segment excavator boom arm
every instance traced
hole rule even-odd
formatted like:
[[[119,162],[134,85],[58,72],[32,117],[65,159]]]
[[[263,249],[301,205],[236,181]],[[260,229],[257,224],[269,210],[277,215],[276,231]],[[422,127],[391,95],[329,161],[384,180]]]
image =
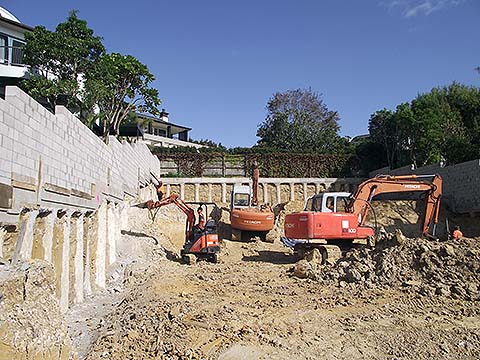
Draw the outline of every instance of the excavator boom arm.
[[[195,214],[193,209],[187,204],[179,198],[178,194],[173,194],[168,197],[160,201],[153,201],[151,200],[147,202],[147,206],[149,209],[158,208],[174,203],[180,210],[186,214],[187,218],[185,234],[186,238],[190,238],[191,233],[193,229],[195,222]]]
[[[258,193],[259,175],[259,171],[257,162],[255,161],[253,165],[254,169],[253,168],[252,179],[252,193],[251,206],[257,206],[258,204]]]
[[[430,237],[429,230],[432,223],[436,225],[438,222],[438,216],[440,204],[440,198],[442,194],[442,178],[438,175],[433,175],[419,176],[415,175],[395,176],[380,176],[367,180],[360,184],[347,208],[347,212],[351,212],[360,216],[359,225],[364,223],[370,207],[370,203],[374,196],[387,193],[409,193],[416,192],[425,193],[424,221],[422,225],[422,234]],[[426,178],[432,178],[431,182],[424,180]]]

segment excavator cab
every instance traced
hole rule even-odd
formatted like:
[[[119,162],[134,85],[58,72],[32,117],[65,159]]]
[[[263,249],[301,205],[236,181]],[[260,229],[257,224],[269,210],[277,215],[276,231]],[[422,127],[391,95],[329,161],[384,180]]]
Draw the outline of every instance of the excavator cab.
[[[325,212],[344,212],[349,202],[351,197],[351,193],[345,192],[326,192],[322,193],[319,193],[311,197],[307,200],[305,204],[304,211]]]
[[[234,185],[234,186],[231,193],[231,200],[230,204],[231,209],[236,208],[246,208],[250,206],[251,200],[251,190],[250,186],[240,185]]]

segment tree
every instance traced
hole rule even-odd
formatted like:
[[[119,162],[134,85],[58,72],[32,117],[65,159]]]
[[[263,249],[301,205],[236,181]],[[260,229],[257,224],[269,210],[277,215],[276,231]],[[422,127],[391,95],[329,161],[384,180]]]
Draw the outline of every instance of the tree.
[[[454,82],[444,90],[446,98],[453,112],[455,112],[458,121],[453,131],[448,131],[449,137],[455,137],[452,139],[447,139],[445,146],[445,151],[447,154],[447,158],[450,163],[456,163],[473,159],[480,158],[480,89],[472,86],[470,87]]]
[[[354,145],[353,153],[349,160],[348,165],[352,174],[358,176],[368,177],[370,171],[376,170],[388,165],[386,159],[384,147],[379,143],[375,142],[370,139],[366,139]]]
[[[447,87],[435,88],[428,93],[420,94],[410,103],[405,103],[397,106],[395,113],[385,109],[372,115],[369,128],[372,141],[383,146],[386,150],[389,166],[393,167],[411,164],[422,166],[442,161],[447,164],[452,164],[474,159],[480,157],[480,89],[459,84],[455,82]]]
[[[43,102],[47,103],[48,107],[53,110],[61,97],[65,97],[66,105],[75,110],[82,110],[82,103],[80,97],[82,76],[88,71],[105,51],[100,37],[94,36],[94,31],[87,27],[87,22],[78,18],[76,11],[72,11],[65,22],[58,24],[54,33],[41,26],[35,27],[33,31],[25,34],[26,43],[23,49],[24,57],[23,62],[30,66],[30,78],[20,84],[29,94]]]
[[[118,135],[120,126],[125,119],[133,112],[150,113],[154,115],[159,113],[157,107],[161,102],[158,96],[158,91],[149,86],[155,79],[146,66],[134,57],[130,55],[123,55],[116,53],[103,55],[91,69],[86,73],[85,94],[85,101],[91,106],[97,106],[99,110],[97,117],[103,124],[105,140],[107,142],[109,134]]]
[[[384,149],[388,166],[392,169],[397,164],[399,147],[399,133],[395,113],[387,109],[383,109],[372,114],[369,121],[369,132],[372,142],[380,145]]]
[[[258,146],[295,152],[333,153],[340,150],[344,144],[338,134],[339,128],[338,123],[339,119],[338,112],[330,111],[324,103],[320,95],[310,89],[287,90],[282,93],[278,92],[274,94],[267,104],[268,113],[264,122],[258,126],[257,135],[259,137]]]

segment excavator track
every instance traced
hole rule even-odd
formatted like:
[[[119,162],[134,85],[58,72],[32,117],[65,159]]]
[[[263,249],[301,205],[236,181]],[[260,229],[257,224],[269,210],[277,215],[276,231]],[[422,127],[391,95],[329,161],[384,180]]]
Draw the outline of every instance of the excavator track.
[[[193,254],[183,254],[182,257],[182,262],[187,265],[194,265],[197,261],[197,259],[195,255]]]
[[[310,243],[303,243],[295,245],[294,250],[295,254],[302,259],[305,258],[306,254],[314,249],[318,249],[322,258],[320,263],[323,265],[332,265],[336,263],[343,255],[342,250],[340,246],[328,244]]]
[[[340,247],[336,245],[320,245],[318,248],[322,257],[322,264],[331,265],[335,264],[342,256],[342,251]]]

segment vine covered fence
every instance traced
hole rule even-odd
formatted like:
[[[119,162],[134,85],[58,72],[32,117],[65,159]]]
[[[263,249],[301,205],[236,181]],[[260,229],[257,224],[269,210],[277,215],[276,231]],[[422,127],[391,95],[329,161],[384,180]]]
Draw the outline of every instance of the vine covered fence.
[[[334,155],[311,154],[272,153],[264,154],[246,154],[234,155],[223,153],[171,152],[156,152],[160,160],[160,174],[175,177],[210,177],[250,176],[253,162],[257,161],[262,177],[303,178],[328,177],[341,177],[349,174],[348,163],[348,156]]]

